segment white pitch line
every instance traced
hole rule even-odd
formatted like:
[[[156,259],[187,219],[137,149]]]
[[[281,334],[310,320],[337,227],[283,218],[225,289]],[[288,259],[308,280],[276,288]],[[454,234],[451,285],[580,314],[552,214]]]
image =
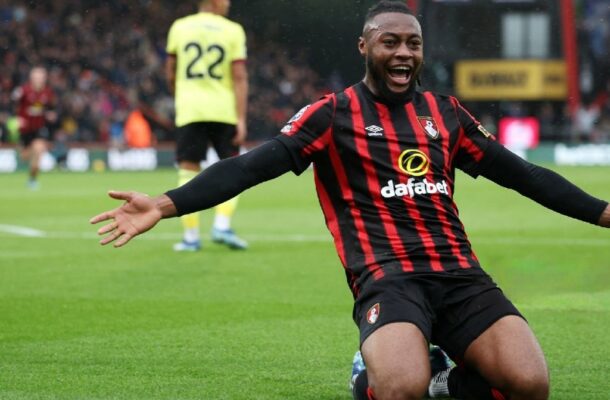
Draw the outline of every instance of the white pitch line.
[[[610,239],[557,238],[551,237],[526,238],[518,237],[479,238],[475,237],[470,238],[475,245],[505,245],[526,246],[530,245],[541,246],[570,246],[601,247],[610,245]],[[0,225],[0,233],[6,233],[19,236],[36,238],[57,239],[75,239],[92,240],[101,238],[94,231],[90,232],[74,232],[64,231],[46,232],[28,227],[5,225]],[[245,235],[247,240],[253,242],[332,242],[332,237],[328,234],[259,234],[257,235]],[[180,238],[180,233],[158,233],[150,232],[137,238],[136,240],[156,240],[161,241],[172,240],[176,240]],[[204,235],[204,240],[208,239]]]
[[[44,232],[36,229],[21,226],[9,225],[0,224],[0,232],[8,233],[19,236],[30,237],[45,237],[48,235]]]

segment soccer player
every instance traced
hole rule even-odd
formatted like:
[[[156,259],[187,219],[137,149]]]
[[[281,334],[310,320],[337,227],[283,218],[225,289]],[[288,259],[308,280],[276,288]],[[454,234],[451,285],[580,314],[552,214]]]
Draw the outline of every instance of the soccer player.
[[[42,66],[35,66],[30,70],[28,82],[16,88],[12,95],[17,107],[17,114],[21,147],[21,157],[29,163],[29,174],[28,187],[33,190],[38,188],[38,177],[41,158],[48,149],[51,134],[50,125],[57,121],[56,102],[56,97],[53,90],[47,83],[47,69]]]
[[[185,184],[201,172],[200,163],[205,160],[209,143],[213,146],[220,159],[236,155],[246,136],[246,118],[248,91],[248,78],[246,66],[246,37],[242,26],[226,18],[230,5],[230,0],[202,0],[199,6],[199,12],[176,20],[169,30],[167,44],[166,78],[175,97],[176,119],[176,159],[178,164],[179,185]],[[234,197],[217,206],[211,235],[213,241],[224,244],[233,249],[247,249],[247,242],[237,236],[231,228],[231,218],[237,206],[238,198]],[[184,232],[182,241],[174,245],[175,251],[196,251],[201,248],[199,212],[181,216]],[[212,185],[206,191],[217,190]]]
[[[282,130],[283,134],[241,156],[219,162],[182,187],[153,198],[135,192],[110,192],[110,197],[125,201],[124,205],[91,218],[91,222],[111,221],[98,230],[103,245],[113,242],[115,247],[123,246],[136,236],[152,228],[161,219],[209,208],[254,185],[291,171],[300,175],[312,162],[319,201],[355,299],[353,317],[360,330],[361,350],[367,371],[357,376],[353,393],[356,399],[418,399],[424,396],[487,400],[538,400],[549,398],[548,368],[540,345],[522,315],[484,271],[470,245],[453,199],[456,167],[475,177],[481,176],[514,190],[559,213],[605,227],[610,227],[610,206],[605,201],[592,197],[556,173],[523,160],[499,144],[456,98],[416,89],[416,83],[423,64],[423,37],[419,22],[403,2],[382,0],[369,10],[358,45],[366,66],[364,80],[339,93],[328,95],[297,113]],[[459,366],[431,375],[428,343],[439,345]],[[205,191],[210,185],[219,190]]]

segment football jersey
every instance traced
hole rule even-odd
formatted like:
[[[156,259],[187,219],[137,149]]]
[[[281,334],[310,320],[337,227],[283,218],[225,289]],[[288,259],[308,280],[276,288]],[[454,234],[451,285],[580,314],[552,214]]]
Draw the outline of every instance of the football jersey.
[[[22,119],[22,124],[19,129],[22,134],[34,132],[44,127],[47,123],[45,113],[55,108],[56,98],[52,89],[48,85],[37,91],[28,83],[16,89],[13,96],[17,103],[17,115]]]
[[[376,97],[362,82],[336,95],[330,95],[303,109],[288,122],[278,139],[288,147],[295,164],[294,172],[299,174],[313,162],[317,195],[340,258],[345,268],[349,283],[355,295],[366,281],[379,279],[390,274],[402,273],[462,271],[470,273],[484,273],[471,247],[453,200],[456,167],[476,177],[500,146],[478,121],[453,97],[426,92],[413,92],[409,101],[397,104],[388,103]]]
[[[241,25],[219,15],[201,12],[178,19],[174,22],[169,30],[166,51],[177,58],[176,70],[175,93],[176,123],[178,127],[194,122],[218,122],[232,124],[237,124],[236,100],[234,95],[231,68],[233,62],[245,60],[247,56],[245,33]]]

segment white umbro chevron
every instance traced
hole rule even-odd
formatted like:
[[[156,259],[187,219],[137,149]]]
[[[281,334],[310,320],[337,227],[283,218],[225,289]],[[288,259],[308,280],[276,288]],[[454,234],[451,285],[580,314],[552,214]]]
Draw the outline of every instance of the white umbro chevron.
[[[383,136],[383,128],[380,127],[375,125],[372,125],[365,128],[366,131],[368,136]]]

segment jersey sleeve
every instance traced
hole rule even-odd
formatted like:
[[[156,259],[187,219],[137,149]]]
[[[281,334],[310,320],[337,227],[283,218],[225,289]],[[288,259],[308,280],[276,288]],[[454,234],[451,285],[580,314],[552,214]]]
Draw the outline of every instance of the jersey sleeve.
[[[167,54],[175,55],[178,51],[177,34],[177,21],[174,21],[169,30],[167,38],[166,50]]]
[[[231,62],[247,60],[247,41],[245,32],[242,26],[236,23],[236,27],[234,35],[234,39],[231,50],[230,57]]]
[[[491,133],[487,131],[483,125],[466,110],[455,98],[451,98],[453,104],[455,108],[460,130],[456,144],[457,148],[455,152],[454,165],[474,178],[478,177],[481,172],[494,158],[502,147]]]
[[[318,101],[303,108],[293,116],[281,130],[282,134],[275,138],[280,141],[286,146],[290,153],[293,160],[293,172],[298,175],[305,171],[318,154],[325,151],[330,142],[332,131],[332,122],[334,115],[335,99],[335,95],[328,95]]]

